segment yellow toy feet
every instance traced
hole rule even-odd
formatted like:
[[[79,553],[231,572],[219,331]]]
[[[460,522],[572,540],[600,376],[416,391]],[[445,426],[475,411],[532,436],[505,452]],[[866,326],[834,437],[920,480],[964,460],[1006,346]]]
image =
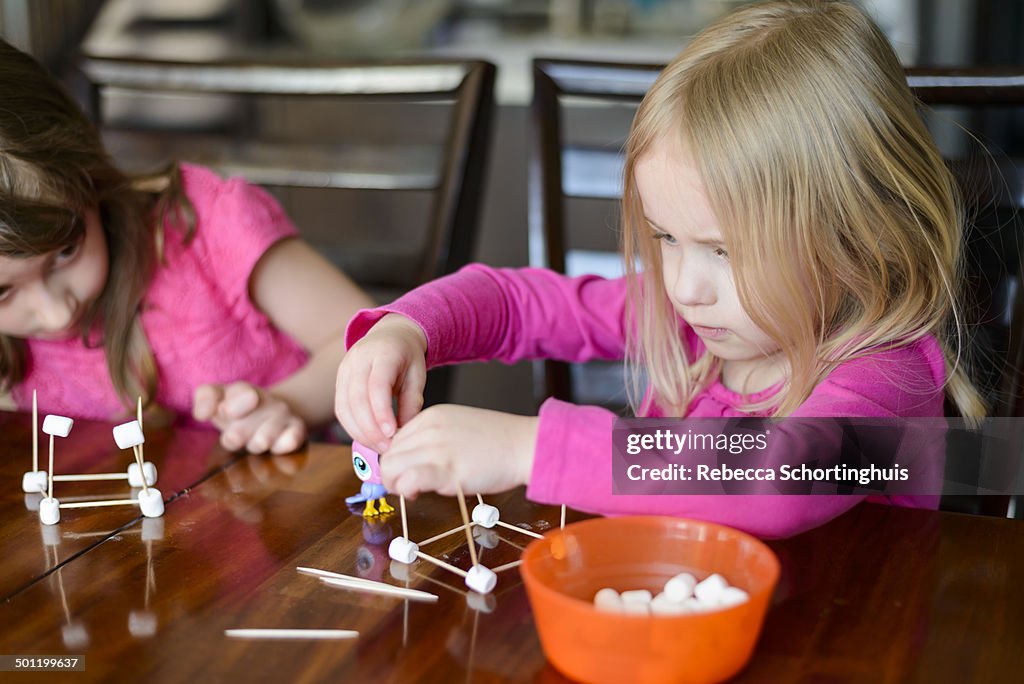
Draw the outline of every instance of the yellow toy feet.
[[[370,518],[375,517],[380,514],[378,512],[374,507],[374,499],[370,499],[366,501],[366,504],[362,514],[364,518]]]
[[[389,513],[394,512],[395,509],[388,503],[384,497],[381,497],[378,501],[378,508],[380,514],[385,514]]]

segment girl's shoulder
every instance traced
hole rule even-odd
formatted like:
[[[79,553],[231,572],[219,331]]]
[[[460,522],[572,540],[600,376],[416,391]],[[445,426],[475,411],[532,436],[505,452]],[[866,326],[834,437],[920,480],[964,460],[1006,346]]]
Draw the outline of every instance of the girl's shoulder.
[[[236,251],[239,242],[256,243],[262,250],[280,238],[296,234],[296,229],[276,199],[265,190],[241,177],[223,177],[210,168],[181,162],[180,171],[183,191],[191,207],[195,223],[193,240],[200,245],[205,244],[215,251],[223,250]]]
[[[193,214],[194,228],[189,238],[180,230],[165,230],[163,259],[151,285],[148,299],[155,303],[160,293],[171,303],[185,285],[197,290],[200,283],[204,283],[232,305],[247,302],[249,278],[257,262],[268,249],[280,240],[297,235],[297,230],[275,199],[263,189],[239,177],[224,178],[209,168],[182,163],[180,167],[182,187]]]
[[[942,416],[946,372],[944,354],[935,336],[927,335],[913,341],[880,347],[840,364],[819,384],[799,411],[802,415],[895,416]]]

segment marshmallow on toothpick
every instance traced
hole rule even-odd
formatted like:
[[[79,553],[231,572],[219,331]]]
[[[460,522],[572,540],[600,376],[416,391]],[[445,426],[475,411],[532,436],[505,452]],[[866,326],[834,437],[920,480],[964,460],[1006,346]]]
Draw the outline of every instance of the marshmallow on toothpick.
[[[484,594],[490,593],[496,585],[497,577],[495,573],[486,567],[479,565],[474,565],[468,572],[465,580],[465,584],[474,591]]]
[[[39,503],[39,509],[40,521],[45,525],[52,525],[57,524],[60,520],[60,506],[59,502],[56,498],[48,497],[43,499]]]
[[[43,432],[52,436],[56,436],[64,438],[68,436],[73,426],[73,420],[72,418],[52,414],[45,416],[42,428]]]
[[[418,545],[406,538],[402,537],[394,537],[390,543],[388,551],[390,559],[403,563],[410,564],[416,560],[419,549]]]
[[[144,516],[152,518],[161,516],[164,512],[164,503],[160,491],[151,487],[138,493],[138,501],[141,511]]]
[[[492,528],[498,523],[500,515],[499,510],[494,506],[482,503],[478,503],[472,510],[472,518],[473,522],[485,528]]]
[[[141,426],[137,420],[134,420],[118,425],[113,428],[113,436],[118,448],[125,449],[140,445],[145,441]]]
[[[157,480],[157,470],[153,462],[143,461],[141,472],[137,462],[133,462],[129,466],[127,470],[129,485],[136,488],[142,487],[143,483],[143,479],[142,475],[144,472],[146,485],[153,486]]]
[[[48,482],[48,476],[46,471],[41,470],[35,471],[28,471],[23,474],[22,485],[23,492],[28,493],[37,493],[47,488]]]

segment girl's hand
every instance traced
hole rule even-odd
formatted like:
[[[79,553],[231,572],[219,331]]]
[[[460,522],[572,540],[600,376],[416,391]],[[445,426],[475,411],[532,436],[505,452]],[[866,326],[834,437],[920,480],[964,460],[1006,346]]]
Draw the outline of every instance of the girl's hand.
[[[220,444],[226,449],[234,451],[244,448],[251,453],[263,453],[268,451],[278,454],[296,451],[307,438],[307,427],[304,421],[296,415],[286,402],[270,393],[247,382],[238,381],[227,385],[209,384],[198,387],[194,395],[193,418],[202,421],[211,421],[221,432]]]
[[[388,314],[375,324],[366,335],[348,350],[338,369],[335,396],[335,412],[339,421],[352,438],[380,452],[386,452],[398,427],[404,425],[420,412],[423,405],[423,392],[426,379],[426,338],[419,326],[409,319],[395,314]],[[392,406],[393,396],[398,396],[398,412],[397,421]]]
[[[456,481],[467,494],[485,494],[503,491],[528,483],[532,469],[537,430],[538,418],[514,415],[490,410],[453,405],[437,405],[424,410],[398,431],[386,453],[380,459],[383,484],[391,492],[411,498],[423,491],[435,491],[444,495],[456,495]]]

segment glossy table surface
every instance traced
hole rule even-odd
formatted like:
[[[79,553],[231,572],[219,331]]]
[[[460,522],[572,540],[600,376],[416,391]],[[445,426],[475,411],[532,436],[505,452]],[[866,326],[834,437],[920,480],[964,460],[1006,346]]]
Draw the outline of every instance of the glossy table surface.
[[[0,538],[4,554],[0,567],[0,655],[86,655],[86,672],[19,674],[19,681],[176,681],[567,682],[543,657],[518,570],[502,570],[492,596],[467,593],[459,577],[421,561],[410,567],[390,563],[387,542],[402,529],[398,515],[372,523],[346,508],[343,498],[359,490],[346,446],[316,444],[292,456],[238,458],[221,451],[212,432],[156,431],[147,435],[146,458],[157,463],[167,510],[162,518],[143,519],[134,507],[67,510],[60,524],[44,530],[20,488],[21,473],[31,467],[31,417],[0,413],[3,489],[0,493]],[[794,538],[770,542],[782,563],[782,574],[754,656],[737,681],[918,682],[1019,681],[1024,672],[1024,522],[863,504],[832,522]],[[57,446],[57,472],[122,470],[131,454],[115,449],[108,425],[82,422]],[[296,571],[296,566],[310,566],[435,592],[438,603],[419,603],[334,589]],[[420,540],[454,527],[460,518],[455,500],[425,495],[409,505],[410,537]],[[361,635],[352,641],[253,641],[227,638],[224,629],[246,627],[356,629]],[[528,503],[520,490],[486,499],[500,508],[503,520],[538,532],[557,525],[559,509]],[[498,527],[481,540],[482,563],[493,568],[515,560],[530,537]],[[470,565],[464,536],[452,535],[428,548],[462,569]],[[125,491],[123,484],[61,483],[57,498]]]

